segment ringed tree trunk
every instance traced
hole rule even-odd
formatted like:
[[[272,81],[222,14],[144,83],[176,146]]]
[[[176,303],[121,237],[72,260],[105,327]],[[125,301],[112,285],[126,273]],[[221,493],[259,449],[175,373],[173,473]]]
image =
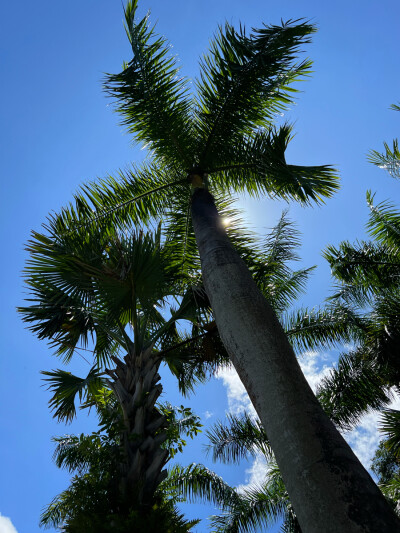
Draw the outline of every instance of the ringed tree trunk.
[[[167,470],[163,469],[169,458],[168,450],[161,448],[167,437],[165,429],[167,424],[165,416],[161,414],[154,405],[162,392],[162,387],[158,370],[162,359],[152,352],[152,345],[137,355],[127,354],[122,362],[119,358],[112,357],[116,365],[115,370],[108,370],[107,373],[114,378],[110,385],[117,397],[121,406],[123,414],[123,429],[122,433],[123,459],[121,466],[121,478],[120,489],[128,506],[137,503],[146,513],[146,508],[151,505],[156,488],[167,475]]]
[[[191,209],[193,225],[201,261],[204,285],[212,306],[219,332],[223,342],[268,435],[292,503],[302,529],[306,533],[394,533],[400,531],[400,523],[374,482],[319,404],[301,370],[293,350],[274,312],[257,287],[248,269],[229,241],[211,195],[206,189],[199,187],[196,175]]]

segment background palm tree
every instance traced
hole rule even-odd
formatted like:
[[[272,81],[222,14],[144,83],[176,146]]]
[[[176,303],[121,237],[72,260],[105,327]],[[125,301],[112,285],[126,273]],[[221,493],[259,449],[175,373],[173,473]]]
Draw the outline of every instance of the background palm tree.
[[[360,531],[375,520],[380,530],[398,528],[370,478],[320,407],[300,370],[293,352],[273,311],[258,290],[248,270],[228,240],[210,192],[224,194],[243,191],[295,199],[305,203],[328,197],[338,188],[331,168],[288,165],[285,160],[285,150],[290,139],[291,129],[287,124],[274,130],[271,119],[291,101],[289,84],[308,72],[310,62],[296,62],[296,54],[315,29],[309,24],[299,21],[256,29],[248,36],[243,27],[238,31],[228,24],[219,30],[202,62],[197,96],[189,96],[185,80],[179,77],[174,59],[169,56],[165,40],[155,35],[146,18],[136,20],[137,0],[132,0],[126,7],[126,28],[134,56],[120,74],[108,76],[105,87],[116,98],[125,123],[138,140],[149,145],[152,155],[150,164],[123,175],[121,182],[111,178],[100,184],[89,185],[77,199],[79,207],[74,226],[107,217],[112,224],[124,224],[128,217],[143,221],[166,212],[185,214],[186,225],[181,240],[184,260],[193,228],[201,258],[204,284],[211,303],[222,340],[273,443],[284,478],[300,520],[309,532],[329,527]],[[283,453],[281,426],[283,417],[285,426],[290,433],[291,450]],[[71,230],[70,220],[60,217],[60,229]],[[356,517],[348,511],[354,507],[360,510]],[[340,448],[341,461],[335,461]]]
[[[337,285],[335,295],[330,299],[332,305],[342,309],[347,313],[351,310],[349,317],[353,324],[350,335],[356,348],[341,355],[337,366],[322,383],[319,392],[319,398],[337,424],[350,427],[359,420],[360,416],[371,409],[380,409],[389,403],[392,397],[391,391],[399,391],[400,381],[400,323],[398,310],[400,303],[400,214],[396,206],[389,202],[375,203],[373,194],[368,190],[367,198],[370,214],[367,229],[373,240],[357,242],[353,244],[346,241],[341,243],[338,247],[329,246],[324,254],[331,267],[332,274]],[[387,171],[393,178],[399,178],[400,155],[397,149],[397,140],[393,140],[393,151],[385,143],[386,153],[380,154],[374,150],[370,154],[370,160]]]

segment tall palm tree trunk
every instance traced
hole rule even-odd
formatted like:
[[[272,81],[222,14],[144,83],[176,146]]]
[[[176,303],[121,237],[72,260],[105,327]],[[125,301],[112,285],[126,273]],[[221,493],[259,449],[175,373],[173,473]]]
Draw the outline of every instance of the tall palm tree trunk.
[[[192,219],[201,260],[204,285],[211,303],[221,338],[260,418],[266,430],[301,527],[305,533],[358,533],[362,532],[389,533],[400,531],[400,522],[391,510],[380,491],[338,431],[319,405],[300,368],[293,350],[274,312],[257,287],[248,269],[229,241],[211,195],[203,188],[195,188],[192,199]]]

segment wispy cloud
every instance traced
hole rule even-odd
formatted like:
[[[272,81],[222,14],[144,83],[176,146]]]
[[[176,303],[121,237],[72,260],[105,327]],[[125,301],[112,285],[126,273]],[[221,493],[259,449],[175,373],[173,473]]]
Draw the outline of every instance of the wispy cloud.
[[[255,485],[260,486],[264,483],[268,469],[268,465],[266,459],[262,454],[258,454],[255,458],[252,464],[245,472],[246,474],[245,483],[240,485],[236,487],[239,492],[242,492],[247,489]]]
[[[4,516],[0,514],[0,533],[17,533],[16,529],[9,518]]]
[[[357,428],[344,434],[344,436],[366,469],[370,469],[371,462],[382,435],[378,430],[380,413],[374,412],[366,415],[362,418]],[[240,378],[232,366],[219,371],[216,377],[221,380],[226,388],[229,411],[235,415],[245,411],[251,415],[257,416]],[[313,391],[315,391],[319,382],[328,375],[332,367],[329,363],[332,359],[326,354],[310,351],[300,355],[299,362],[303,372]],[[246,483],[239,486],[241,490],[255,483],[262,483],[267,471],[265,459],[261,456],[256,458],[251,467],[246,470]],[[400,409],[400,398],[396,397],[388,407]]]
[[[230,412],[234,414],[239,414],[244,411],[248,412],[250,414],[255,415],[255,410],[237,373],[233,366],[228,366],[219,370],[216,375],[217,379],[221,379],[227,390],[228,407]]]

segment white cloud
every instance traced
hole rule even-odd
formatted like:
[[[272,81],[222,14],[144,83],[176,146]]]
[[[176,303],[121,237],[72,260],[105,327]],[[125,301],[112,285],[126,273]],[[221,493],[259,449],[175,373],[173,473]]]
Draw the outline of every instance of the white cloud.
[[[214,415],[214,413],[207,410],[204,412],[204,416],[206,420],[210,418]]]
[[[380,414],[376,411],[363,416],[357,428],[343,435],[366,469],[370,469],[371,462],[382,435],[378,430]],[[227,395],[229,412],[237,415],[246,410],[251,416],[256,416],[254,408],[237,373],[233,367],[228,367],[219,371],[216,377],[222,381],[227,390]],[[300,355],[299,363],[306,378],[314,392],[319,382],[330,373],[332,366],[328,365],[329,356],[312,351]],[[256,458],[252,466],[246,470],[247,477],[245,485],[240,485],[241,490],[254,483],[263,482],[267,469],[265,461],[261,456]],[[400,410],[400,398],[396,397],[388,407]]]
[[[255,411],[244,387],[236,371],[232,365],[218,370],[215,378],[223,380],[223,384],[227,389],[227,393],[229,412],[235,414],[239,414],[244,411],[245,411],[252,415],[255,415]]]
[[[302,353],[298,360],[301,368],[309,384],[314,392],[315,392],[318,384],[323,378],[329,375],[331,367],[325,363],[321,367],[321,361],[326,361],[326,356],[315,351],[309,351]]]
[[[236,487],[239,492],[242,492],[246,489],[250,488],[255,485],[259,486],[263,484],[265,480],[268,469],[268,465],[265,458],[262,454],[256,455],[256,457],[250,468],[245,471],[246,475],[245,484],[242,484]]]
[[[354,452],[363,464],[365,468],[370,469],[372,459],[379,442],[383,437],[382,433],[378,431],[379,421],[381,416],[379,412],[374,411],[364,416],[357,427],[353,430],[344,434],[345,438],[352,448]],[[394,398],[391,403],[387,406],[388,408],[400,410],[400,397],[393,394]]]
[[[13,525],[10,519],[10,518],[4,516],[0,514],[0,533],[17,533],[16,529]]]

